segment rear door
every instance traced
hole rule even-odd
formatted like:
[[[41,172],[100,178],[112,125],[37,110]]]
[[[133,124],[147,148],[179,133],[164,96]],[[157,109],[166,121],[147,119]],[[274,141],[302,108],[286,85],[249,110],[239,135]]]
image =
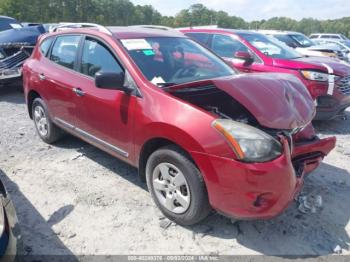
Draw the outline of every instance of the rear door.
[[[81,35],[63,35],[57,37],[48,56],[51,61],[45,59],[45,65],[40,68],[39,77],[42,87],[45,91],[48,105],[50,113],[54,120],[70,128],[74,126],[75,122],[75,115],[77,99],[74,93],[74,88],[79,84],[79,76],[76,70],[78,49],[81,39]]]
[[[102,146],[104,149],[128,162],[128,156],[131,148],[132,140],[132,131],[134,110],[134,106],[136,97],[125,93],[123,91],[117,90],[98,88],[95,85],[95,76],[97,72],[113,72],[118,73],[124,71],[124,69],[117,57],[108,44],[101,40],[86,35],[81,51],[79,62],[79,70],[81,77],[81,81],[76,87],[81,91],[81,95],[76,97],[79,99],[77,110],[77,120],[76,125],[78,133],[84,136],[98,146]]]

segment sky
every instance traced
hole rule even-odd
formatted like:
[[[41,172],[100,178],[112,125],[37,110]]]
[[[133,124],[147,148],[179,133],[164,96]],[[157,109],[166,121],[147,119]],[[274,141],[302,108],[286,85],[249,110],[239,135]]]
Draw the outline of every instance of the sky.
[[[174,15],[181,10],[187,8],[191,5],[197,3],[201,3],[211,9],[218,10],[222,10],[227,12],[231,15],[235,15],[241,17],[247,21],[266,19],[277,16],[284,16],[299,20],[301,19],[310,17],[320,19],[334,19],[346,16],[350,16],[350,0],[175,0],[171,1],[167,0],[131,0],[134,4],[151,5],[163,15]]]

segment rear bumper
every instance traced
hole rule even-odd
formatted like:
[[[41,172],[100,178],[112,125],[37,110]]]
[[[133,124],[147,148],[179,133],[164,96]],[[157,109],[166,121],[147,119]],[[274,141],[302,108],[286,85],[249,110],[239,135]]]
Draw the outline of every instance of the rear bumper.
[[[318,166],[324,156],[329,153],[335,145],[335,138],[319,140],[304,144],[297,145],[294,149],[293,157],[299,162],[293,162],[288,142],[284,138],[282,142],[284,148],[284,152],[278,159],[263,163],[243,163],[232,159],[219,157],[200,153],[192,152],[192,156],[204,175],[209,196],[209,200],[213,208],[219,212],[231,217],[242,219],[268,219],[276,216],[283,212],[298,193],[302,187],[304,175]],[[311,155],[317,152],[321,152],[321,155],[316,155],[303,161],[302,157],[306,155]],[[298,163],[298,171],[295,166]]]

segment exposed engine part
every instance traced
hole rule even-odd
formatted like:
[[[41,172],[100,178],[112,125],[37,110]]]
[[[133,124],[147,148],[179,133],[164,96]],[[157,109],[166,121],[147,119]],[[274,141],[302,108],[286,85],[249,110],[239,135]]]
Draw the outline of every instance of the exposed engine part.
[[[214,86],[208,86],[204,87],[194,88],[189,89],[179,90],[178,92],[174,92],[173,95],[191,103],[204,109],[222,118],[230,119],[247,124],[254,126],[258,126],[259,125],[255,118],[251,115],[249,111],[243,107],[240,103],[230,96],[223,91],[219,89]]]

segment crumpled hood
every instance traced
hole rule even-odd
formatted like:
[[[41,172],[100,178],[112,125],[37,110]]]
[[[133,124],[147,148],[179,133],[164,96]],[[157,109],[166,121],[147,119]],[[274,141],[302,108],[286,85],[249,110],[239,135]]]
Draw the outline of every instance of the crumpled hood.
[[[307,125],[313,118],[315,114],[315,107],[312,99],[306,88],[299,79],[292,75],[286,74],[268,73],[266,74],[242,74],[223,78],[219,78],[205,81],[192,82],[187,84],[174,86],[168,89],[176,89],[191,88],[211,84],[222,90],[231,96],[249,111],[257,120],[264,127],[275,129],[283,129],[290,130]]]
[[[322,71],[327,73],[328,71],[324,64],[332,68],[335,74],[342,77],[350,75],[350,65],[337,59],[325,57],[313,57],[303,57],[291,60],[279,59],[273,59],[274,66],[279,67],[292,69],[297,70],[308,69]]]

